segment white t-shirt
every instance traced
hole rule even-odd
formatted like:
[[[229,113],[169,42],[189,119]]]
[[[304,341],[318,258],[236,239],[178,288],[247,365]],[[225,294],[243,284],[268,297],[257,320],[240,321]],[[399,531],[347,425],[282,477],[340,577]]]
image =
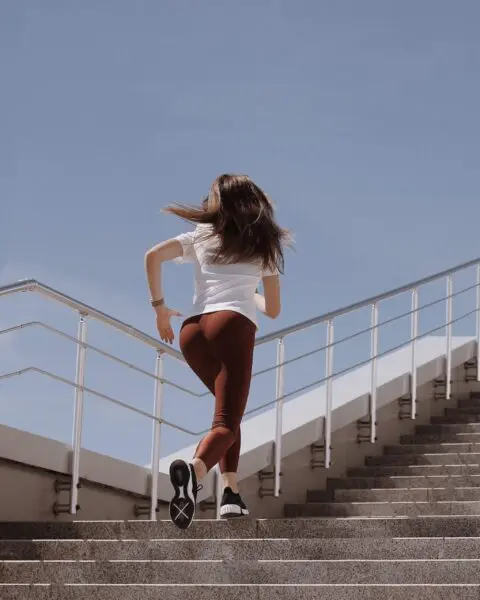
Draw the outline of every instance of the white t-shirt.
[[[187,262],[194,263],[195,271],[195,289],[191,316],[225,310],[235,311],[245,316],[258,326],[256,316],[255,292],[261,279],[265,276],[278,275],[277,271],[263,271],[261,264],[251,263],[219,264],[213,263],[213,257],[218,241],[215,237],[206,238],[201,234],[208,230],[209,225],[198,225],[194,231],[179,235],[175,239],[179,241],[183,249],[183,256],[175,261],[180,263]]]

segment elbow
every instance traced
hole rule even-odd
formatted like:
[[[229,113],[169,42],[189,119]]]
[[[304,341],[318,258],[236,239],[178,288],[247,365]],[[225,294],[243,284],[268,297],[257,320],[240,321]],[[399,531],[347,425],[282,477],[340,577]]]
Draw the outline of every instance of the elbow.
[[[269,318],[273,319],[277,319],[280,314],[281,310],[279,305],[278,307],[272,308],[267,311],[266,314]]]
[[[150,248],[145,254],[144,257],[145,263],[150,262],[151,262],[152,259],[154,254],[154,248]]]
[[[146,252],[144,258],[144,262],[145,268],[147,271],[152,268],[152,264],[154,255],[153,254],[151,250],[150,250]]]
[[[162,258],[160,254],[157,247],[153,247],[146,252],[144,258],[145,265],[148,269],[148,267],[153,267],[160,262]]]

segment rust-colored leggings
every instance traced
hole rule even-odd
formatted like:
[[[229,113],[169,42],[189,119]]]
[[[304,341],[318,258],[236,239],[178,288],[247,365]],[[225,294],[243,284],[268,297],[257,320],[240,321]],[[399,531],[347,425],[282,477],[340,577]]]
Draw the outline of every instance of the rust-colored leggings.
[[[208,470],[220,462],[221,472],[237,472],[241,442],[240,426],[247,402],[250,387],[256,326],[250,319],[235,311],[219,311],[189,318],[184,322],[180,334],[180,347],[188,364],[215,397],[215,412],[211,431],[202,439],[197,448],[195,456],[204,462]]]

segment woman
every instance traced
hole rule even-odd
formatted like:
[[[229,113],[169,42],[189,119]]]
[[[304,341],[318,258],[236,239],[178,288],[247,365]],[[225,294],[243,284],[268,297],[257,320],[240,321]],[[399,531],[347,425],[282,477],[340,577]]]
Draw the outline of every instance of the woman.
[[[178,459],[170,465],[170,477],[175,492],[170,505],[170,515],[173,522],[181,529],[189,527],[194,517],[198,484],[216,464],[220,462],[224,491],[220,515],[224,518],[249,515],[239,493],[237,477],[241,440],[240,426],[247,402],[251,379],[254,343],[257,326],[256,309],[275,319],[280,313],[279,273],[283,272],[283,248],[288,233],[275,222],[273,206],[262,190],[246,176],[225,174],[216,179],[201,207],[169,206],[166,211],[196,225],[195,230],[159,244],[147,252],[145,259],[146,272],[159,333],[162,340],[171,344],[174,338],[171,318],[180,314],[166,306],[160,275],[162,263],[166,261],[193,262],[195,266],[195,291],[193,311],[183,324],[180,334],[180,347],[187,363],[215,397],[215,412],[211,430],[199,443],[191,464]],[[255,292],[263,279],[264,296]]]

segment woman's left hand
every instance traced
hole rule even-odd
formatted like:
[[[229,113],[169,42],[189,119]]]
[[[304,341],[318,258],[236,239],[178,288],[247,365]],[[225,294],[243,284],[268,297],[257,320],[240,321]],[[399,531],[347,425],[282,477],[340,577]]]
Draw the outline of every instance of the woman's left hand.
[[[167,343],[172,344],[174,339],[174,334],[173,330],[171,326],[171,318],[176,317],[183,316],[179,312],[171,309],[164,305],[156,308],[156,319],[157,329],[161,339]]]

